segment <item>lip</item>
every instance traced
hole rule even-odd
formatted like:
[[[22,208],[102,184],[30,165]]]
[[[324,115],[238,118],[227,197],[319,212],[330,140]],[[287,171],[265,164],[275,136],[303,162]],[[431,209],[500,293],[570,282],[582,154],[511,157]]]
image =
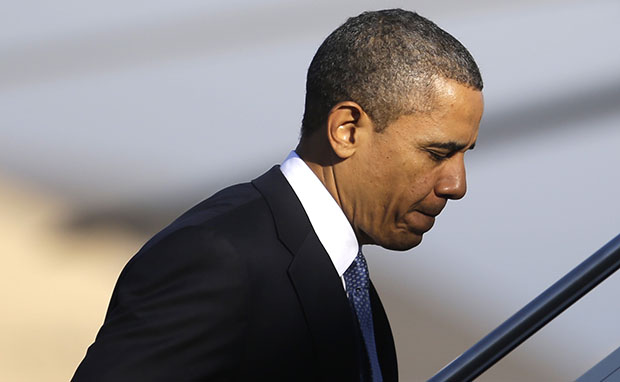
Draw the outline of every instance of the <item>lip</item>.
[[[447,201],[443,200],[440,202],[434,203],[432,204],[428,203],[424,205],[419,205],[413,210],[429,217],[434,218],[440,214],[446,205]]]
[[[404,216],[404,221],[407,227],[407,230],[416,234],[420,235],[430,230],[434,224],[435,220],[435,216],[422,212],[418,210],[415,210],[410,212]]]
[[[431,209],[425,209],[427,210],[419,209],[414,210],[424,215],[429,217],[434,218],[440,214],[444,207],[445,206],[440,206],[442,207]]]
[[[431,218],[435,218],[440,212],[440,211],[436,213],[422,211],[420,210],[415,210],[418,212],[426,216]]]

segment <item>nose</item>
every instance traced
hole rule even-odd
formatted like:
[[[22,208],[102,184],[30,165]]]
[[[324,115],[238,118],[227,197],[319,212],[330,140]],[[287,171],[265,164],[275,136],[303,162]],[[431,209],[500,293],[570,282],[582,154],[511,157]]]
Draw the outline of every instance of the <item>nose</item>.
[[[445,163],[445,166],[442,170],[435,186],[435,193],[440,197],[456,200],[463,198],[465,195],[467,190],[465,166],[463,153],[458,153]]]

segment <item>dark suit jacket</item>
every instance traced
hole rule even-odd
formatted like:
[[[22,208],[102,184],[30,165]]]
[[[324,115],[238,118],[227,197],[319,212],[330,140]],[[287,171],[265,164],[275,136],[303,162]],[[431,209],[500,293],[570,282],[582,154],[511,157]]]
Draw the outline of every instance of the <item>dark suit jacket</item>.
[[[75,381],[358,381],[362,350],[360,337],[341,280],[312,228],[304,210],[289,184],[276,166],[253,182],[226,188],[191,209],[154,237],[131,259],[120,275],[103,325],[74,376]],[[396,355],[389,323],[375,289],[370,287],[377,350],[385,381],[397,381]]]

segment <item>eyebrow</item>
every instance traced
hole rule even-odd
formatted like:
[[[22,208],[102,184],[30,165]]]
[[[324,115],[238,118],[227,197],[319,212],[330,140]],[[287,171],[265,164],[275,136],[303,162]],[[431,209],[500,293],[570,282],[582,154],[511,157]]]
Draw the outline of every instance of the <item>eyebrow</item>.
[[[445,149],[451,152],[455,152],[460,151],[468,147],[464,144],[459,143],[452,141],[448,141],[450,142],[440,142],[430,143],[429,146],[430,147]],[[468,150],[472,150],[475,148],[476,142],[474,142],[468,149]]]

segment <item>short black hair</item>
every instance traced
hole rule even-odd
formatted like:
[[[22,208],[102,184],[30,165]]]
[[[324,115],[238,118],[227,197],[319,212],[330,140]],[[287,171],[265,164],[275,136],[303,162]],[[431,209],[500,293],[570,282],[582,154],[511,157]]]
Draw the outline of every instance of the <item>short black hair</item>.
[[[302,124],[302,137],[307,136],[325,125],[330,109],[339,102],[352,101],[358,103],[371,118],[377,131],[381,131],[390,123],[402,115],[431,110],[434,91],[434,81],[439,77],[454,80],[476,90],[482,90],[483,84],[479,69],[469,52],[459,41],[432,22],[416,13],[400,9],[390,9],[363,13],[349,19],[326,38],[317,51],[309,67],[307,76],[305,109]]]

